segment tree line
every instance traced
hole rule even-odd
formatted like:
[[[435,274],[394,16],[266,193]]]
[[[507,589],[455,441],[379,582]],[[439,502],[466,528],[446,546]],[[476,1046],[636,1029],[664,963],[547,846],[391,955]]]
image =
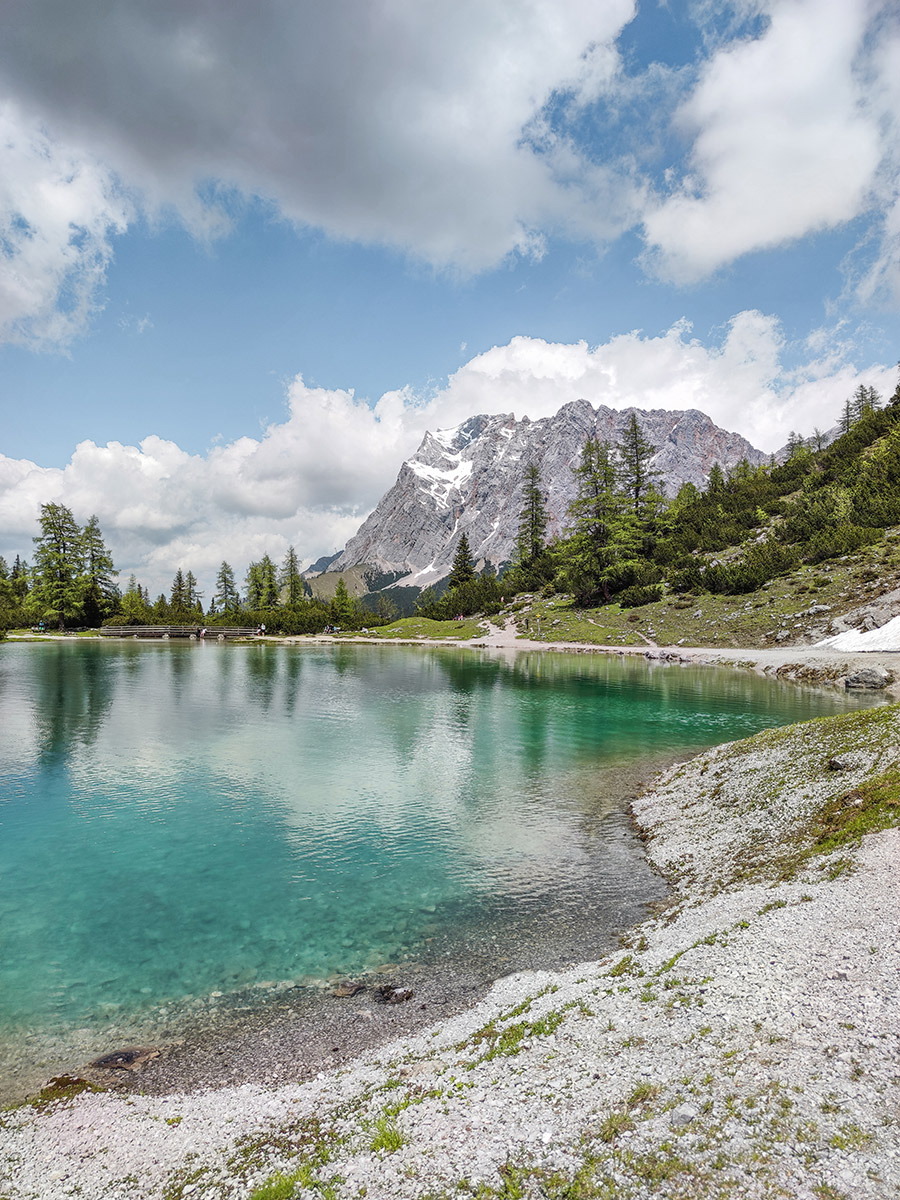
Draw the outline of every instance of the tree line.
[[[588,438],[574,472],[576,490],[563,536],[548,541],[546,502],[538,466],[529,463],[523,486],[514,560],[499,573],[489,562],[478,572],[465,531],[458,538],[449,577],[419,595],[416,612],[437,619],[495,613],[506,599],[524,592],[568,593],[584,608],[615,602],[627,608],[658,600],[666,589],[677,594],[751,591],[802,563],[818,563],[880,540],[886,527],[900,523],[900,383],[886,405],[873,388],[861,385],[843,407],[835,440],[817,428],[808,439],[791,433],[784,462],[754,466],[743,460],[727,472],[714,463],[704,489],[685,483],[672,501],[663,496],[652,460],[656,452],[632,413],[618,444]],[[313,597],[292,545],[278,565],[267,555],[249,565],[240,591],[232,565],[222,561],[207,607],[192,570],[177,569],[169,593],[152,598],[132,574],[123,592],[95,515],[81,528],[68,507],[42,504],[32,565],[17,556],[12,568],[0,557],[0,629],[42,623],[59,629],[102,624],[262,624],[285,633],[313,633],[332,625],[347,629],[386,624],[399,615],[395,604],[381,593],[370,607],[351,595],[341,578],[331,601]]]
[[[383,624],[396,618],[398,610],[386,597],[378,599],[375,610],[368,608],[350,594],[343,579],[339,579],[331,601],[315,599],[303,578],[295,547],[291,546],[278,566],[268,554],[249,565],[240,591],[233,567],[224,560],[216,574],[215,590],[206,606],[193,570],[177,568],[169,591],[154,598],[132,573],[123,591],[117,583],[117,572],[95,515],[80,527],[69,507],[51,502],[41,506],[32,564],[17,555],[11,566],[0,556],[0,630],[28,626],[51,629],[92,628],[105,624],[137,626],[147,624],[266,625],[286,633],[318,632],[331,625],[346,628]]]

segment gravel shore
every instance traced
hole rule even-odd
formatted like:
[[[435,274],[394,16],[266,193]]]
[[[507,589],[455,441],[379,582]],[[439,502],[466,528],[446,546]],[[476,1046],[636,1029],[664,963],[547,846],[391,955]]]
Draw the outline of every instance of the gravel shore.
[[[813,851],[821,811],[864,811],[871,782],[900,767],[900,709],[886,706],[756,735],[674,767],[633,807],[652,863],[672,882],[672,901],[664,912],[631,931],[628,945],[601,962],[501,978],[478,1005],[308,1081],[275,1087],[252,1084],[161,1096],[89,1092],[39,1108],[17,1108],[0,1119],[0,1196],[108,1200],[249,1197],[269,1181],[268,1196],[397,1197],[700,1197],[896,1198],[900,1192],[900,831],[895,827]]]

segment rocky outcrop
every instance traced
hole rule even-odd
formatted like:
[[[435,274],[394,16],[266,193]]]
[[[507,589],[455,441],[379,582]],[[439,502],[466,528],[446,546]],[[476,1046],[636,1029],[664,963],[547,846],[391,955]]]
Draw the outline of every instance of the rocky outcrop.
[[[425,586],[447,574],[461,533],[465,532],[479,566],[490,561],[496,568],[513,559],[525,469],[531,462],[538,465],[547,499],[548,536],[560,535],[566,527],[568,507],[576,494],[572,469],[578,464],[585,441],[591,436],[614,443],[620,441],[630,414],[635,413],[648,440],[658,449],[652,461],[666,494],[673,496],[684,482],[703,485],[714,462],[728,468],[744,458],[757,465],[767,458],[737,434],[725,432],[698,410],[678,411],[594,408],[587,400],[566,403],[553,417],[532,421],[527,418],[517,421],[513,415],[474,416],[456,428],[426,434],[416,454],[402,465],[397,480],[330,568],[336,572],[364,562],[386,572],[404,572],[401,583]]]

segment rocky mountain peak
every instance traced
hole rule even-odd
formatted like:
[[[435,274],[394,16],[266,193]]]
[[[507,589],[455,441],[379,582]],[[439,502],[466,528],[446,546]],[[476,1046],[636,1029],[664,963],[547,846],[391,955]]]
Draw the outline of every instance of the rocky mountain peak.
[[[335,571],[366,563],[408,585],[426,586],[448,573],[460,535],[465,531],[479,567],[489,560],[496,568],[513,559],[525,469],[532,462],[538,465],[547,499],[549,537],[565,532],[568,508],[576,492],[573,472],[588,436],[614,443],[620,441],[631,414],[635,414],[647,439],[657,448],[653,461],[666,494],[673,496],[685,481],[702,487],[715,461],[727,469],[746,457],[754,466],[768,458],[739,435],[720,429],[700,410],[615,410],[580,399],[564,404],[554,416],[533,421],[508,414],[472,416],[454,428],[426,433],[417,452],[401,466],[397,480],[331,566]]]

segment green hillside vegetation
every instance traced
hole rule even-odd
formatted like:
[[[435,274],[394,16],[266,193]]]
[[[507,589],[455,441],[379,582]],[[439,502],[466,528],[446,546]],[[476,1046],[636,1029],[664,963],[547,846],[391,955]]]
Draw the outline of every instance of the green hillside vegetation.
[[[476,577],[464,538],[460,540],[447,588],[441,597],[428,590],[419,598],[419,613],[437,619],[499,611],[510,596],[530,593],[548,597],[562,593],[572,598],[568,620],[556,609],[549,626],[539,606],[533,612],[543,637],[559,635],[601,641],[591,631],[605,630],[613,641],[640,642],[643,624],[667,639],[667,632],[716,641],[726,636],[718,620],[726,613],[739,627],[736,645],[763,638],[771,622],[797,609],[795,589],[799,595],[824,591],[820,603],[834,602],[842,585],[830,580],[834,562],[884,542],[886,530],[900,523],[900,385],[885,407],[874,390],[863,385],[846,405],[842,420],[844,432],[830,445],[819,431],[809,441],[792,434],[786,462],[753,467],[745,459],[727,474],[714,464],[705,491],[686,483],[672,502],[663,499],[651,463],[655,448],[646,441],[634,415],[619,445],[588,439],[575,472],[578,492],[569,512],[570,524],[566,536],[548,545],[543,541],[546,522],[537,467],[530,466],[523,491],[516,561],[498,580],[491,572]],[[703,624],[690,625],[681,614],[701,596],[706,604]],[[654,611],[628,618],[634,628],[622,627],[622,611],[647,607]],[[735,607],[724,598],[752,596],[764,593]],[[598,610],[590,619],[573,615],[588,610]],[[800,572],[790,585],[778,583]],[[879,571],[886,565],[875,555]]]
[[[656,602],[628,608],[614,602],[595,608],[578,605],[570,595],[543,596],[534,594],[519,596],[497,619],[513,618],[521,636],[548,642],[575,642],[618,646],[665,645],[708,646],[729,648],[774,646],[800,638],[810,629],[862,603],[871,602],[900,585],[900,529],[887,530],[883,542],[828,563],[827,567],[802,565],[749,594],[668,593]],[[828,613],[809,611],[827,605]]]

